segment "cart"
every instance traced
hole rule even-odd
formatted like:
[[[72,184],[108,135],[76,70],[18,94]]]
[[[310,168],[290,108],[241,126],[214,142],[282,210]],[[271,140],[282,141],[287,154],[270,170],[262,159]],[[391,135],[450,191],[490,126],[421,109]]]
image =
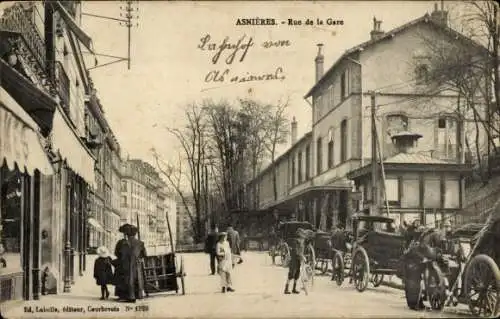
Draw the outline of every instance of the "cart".
[[[183,257],[176,254],[174,245],[172,235],[168,214],[166,214],[166,217],[172,251],[173,252],[161,255],[143,257],[141,261],[141,266],[143,273],[145,294],[147,298],[150,294],[175,291],[176,295],[179,291],[185,296],[185,277],[186,275]],[[137,225],[140,225],[139,222],[137,215]]]
[[[499,268],[500,258],[500,219],[498,218],[483,224],[467,224],[454,231],[446,242],[448,247],[456,248],[443,251],[442,247],[435,247],[427,248],[422,254],[422,247],[415,246],[407,254],[405,265],[405,295],[409,308],[417,310],[421,309],[425,306],[424,302],[428,302],[433,310],[441,310],[446,306],[455,306],[459,304],[467,304],[472,314],[476,317],[490,317],[494,318],[500,316],[500,272]]]
[[[359,292],[363,292],[368,286],[369,281],[376,287],[381,284],[385,275],[400,275],[400,259],[403,254],[405,246],[405,235],[396,232],[392,227],[394,219],[385,216],[353,215],[352,222],[353,236],[352,241],[347,243],[347,249],[343,252],[335,249],[333,254],[332,263],[333,272],[332,277],[340,287],[344,281],[345,277],[350,277],[350,283],[354,283],[355,287]]]

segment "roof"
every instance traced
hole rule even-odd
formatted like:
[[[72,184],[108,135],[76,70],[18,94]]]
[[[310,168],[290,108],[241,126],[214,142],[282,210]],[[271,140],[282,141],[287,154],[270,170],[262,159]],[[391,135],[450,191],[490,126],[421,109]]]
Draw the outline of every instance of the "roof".
[[[400,153],[383,161],[383,165],[386,172],[390,170],[397,171],[403,170],[408,172],[413,171],[419,172],[431,170],[437,172],[437,171],[444,172],[464,172],[472,170],[469,164],[462,164],[452,163],[437,159],[427,155],[416,153]],[[348,173],[347,176],[350,179],[356,179],[371,174],[371,163],[369,163],[364,166]]]
[[[354,53],[362,51],[371,46],[379,43],[386,39],[394,37],[395,35],[408,29],[422,22],[429,23],[456,38],[466,42],[469,44],[482,50],[487,50],[482,45],[447,26],[445,26],[433,20],[427,12],[425,15],[400,26],[385,33],[380,37],[366,41],[356,46],[345,51],[336,61],[322,77],[319,81],[317,81],[311,89],[307,93],[303,98],[308,98],[325,82],[338,64],[345,58]]]
[[[293,150],[308,138],[312,137],[312,131],[309,131],[296,142],[282,154],[279,156],[271,163],[265,168],[258,173],[256,177],[249,182],[250,183],[256,181],[261,177],[273,167],[274,167],[280,162]]]
[[[352,219],[369,221],[382,222],[393,222],[394,220],[393,218],[382,216],[368,215],[364,215],[356,214],[354,215],[353,215]]]
[[[396,155],[385,160],[384,163],[396,163],[417,164],[449,164],[448,162],[434,158],[430,156],[418,153],[400,153]]]

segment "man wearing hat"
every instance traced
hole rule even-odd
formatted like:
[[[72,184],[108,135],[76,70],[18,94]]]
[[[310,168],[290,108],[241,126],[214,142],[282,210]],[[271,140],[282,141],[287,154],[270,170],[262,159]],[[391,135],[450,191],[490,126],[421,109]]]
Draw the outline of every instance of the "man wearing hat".
[[[298,228],[296,232],[296,238],[292,239],[292,244],[290,252],[291,253],[291,257],[289,265],[289,270],[286,284],[284,292],[286,294],[290,294],[289,287],[293,278],[293,286],[292,293],[297,294],[301,293],[297,289],[297,281],[300,276],[300,270],[301,264],[304,258],[305,242],[305,238],[306,234],[302,228]]]

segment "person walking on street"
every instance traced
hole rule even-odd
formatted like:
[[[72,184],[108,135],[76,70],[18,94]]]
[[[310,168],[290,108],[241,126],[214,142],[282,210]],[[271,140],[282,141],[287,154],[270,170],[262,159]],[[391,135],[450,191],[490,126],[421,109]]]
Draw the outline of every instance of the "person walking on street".
[[[100,300],[108,299],[110,294],[107,285],[112,283],[113,279],[112,259],[109,255],[108,248],[102,246],[97,249],[97,253],[99,257],[95,260],[94,265],[94,279],[96,280],[96,284],[101,287],[101,296]]]
[[[290,294],[289,287],[292,280],[293,280],[293,286],[292,293],[297,294],[301,293],[297,289],[297,281],[300,277],[300,270],[301,264],[304,259],[305,241],[305,234],[303,229],[299,228],[296,233],[296,237],[292,240],[291,255],[287,280],[285,287],[284,294]]]
[[[218,260],[218,272],[220,276],[221,280],[221,287],[222,293],[235,291],[232,287],[232,281],[231,274],[233,266],[232,263],[232,258],[231,249],[227,240],[227,233],[223,232],[219,234],[218,241],[216,245],[217,256]]]
[[[144,281],[141,262],[142,258],[146,257],[146,251],[144,243],[135,237],[138,232],[138,227],[131,225],[124,229],[126,240],[119,240],[115,249],[115,255],[117,258],[117,264],[122,268],[121,278],[115,278],[115,285],[120,286],[121,298],[129,302],[136,302],[136,299],[143,299],[144,295]]]
[[[216,264],[217,254],[216,247],[218,236],[218,230],[216,226],[214,226],[212,230],[208,235],[205,242],[205,250],[204,248],[205,253],[209,254],[210,258],[210,265],[211,275],[215,275],[216,271]]]
[[[243,261],[241,257],[240,241],[240,237],[238,232],[232,227],[230,225],[227,230],[227,240],[231,249],[231,251],[233,258],[233,263],[232,261],[233,268],[235,265],[235,259],[238,259],[238,264],[241,264]]]

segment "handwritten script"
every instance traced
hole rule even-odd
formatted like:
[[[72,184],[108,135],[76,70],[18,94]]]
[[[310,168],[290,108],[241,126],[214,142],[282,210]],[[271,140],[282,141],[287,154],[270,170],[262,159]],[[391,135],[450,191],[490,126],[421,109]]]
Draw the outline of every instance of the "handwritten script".
[[[252,48],[257,47],[253,37],[249,37],[244,35],[233,41],[227,36],[223,38],[222,42],[214,41],[211,36],[208,34],[201,38],[197,47],[198,49],[209,53],[211,63],[216,65],[221,61],[227,65],[231,65],[236,61],[240,63],[244,62]],[[285,75],[283,67],[279,66],[270,71],[247,73],[235,75],[231,73],[231,69],[227,67],[222,70],[210,70],[206,75],[204,79],[205,83],[224,83],[222,82],[238,83],[254,81],[285,80]],[[290,40],[268,40],[261,43],[260,47],[264,49],[270,49],[274,48],[287,47],[291,46]]]

